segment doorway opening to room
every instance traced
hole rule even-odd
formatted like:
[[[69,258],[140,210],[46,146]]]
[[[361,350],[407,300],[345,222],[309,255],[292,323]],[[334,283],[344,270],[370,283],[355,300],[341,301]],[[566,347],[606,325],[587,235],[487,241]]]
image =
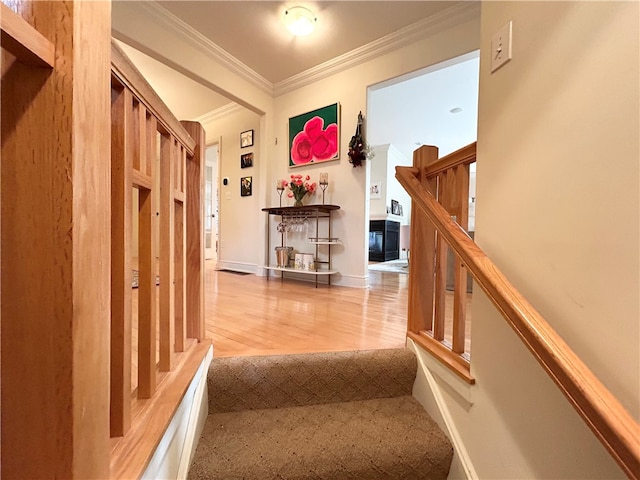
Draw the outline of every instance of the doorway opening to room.
[[[408,273],[410,266],[410,250],[409,237],[411,213],[411,199],[395,178],[395,166],[412,166],[413,152],[422,145],[438,146],[440,158],[475,141],[477,137],[477,125],[479,66],[479,51],[475,51],[409,74],[370,86],[367,92],[367,125],[366,138],[374,153],[369,171],[369,227],[366,233],[369,238],[369,272]],[[475,199],[475,163],[470,180],[469,228],[473,231]]]
[[[219,144],[215,143],[207,147],[205,154],[205,191],[204,214],[205,248],[205,260],[210,260],[217,261],[218,253],[218,210],[219,200],[218,177],[219,151]]]

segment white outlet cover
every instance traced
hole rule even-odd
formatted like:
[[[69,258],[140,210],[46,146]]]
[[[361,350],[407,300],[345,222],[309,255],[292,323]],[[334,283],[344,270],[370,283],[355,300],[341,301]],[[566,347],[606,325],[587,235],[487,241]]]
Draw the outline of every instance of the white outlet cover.
[[[491,42],[491,71],[492,73],[511,60],[512,56],[512,21],[510,21],[493,35]]]

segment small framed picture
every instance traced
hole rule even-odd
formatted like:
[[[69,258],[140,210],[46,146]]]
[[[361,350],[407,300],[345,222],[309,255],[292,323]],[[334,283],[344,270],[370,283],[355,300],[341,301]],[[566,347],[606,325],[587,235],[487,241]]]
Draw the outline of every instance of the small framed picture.
[[[400,206],[399,202],[395,200],[391,200],[391,213],[394,215],[400,215]]]
[[[254,152],[241,155],[241,168],[245,168],[252,167],[253,165],[253,153]]]
[[[370,198],[373,199],[378,199],[382,198],[382,196],[381,181],[375,181],[377,182],[372,182],[370,186]]]
[[[241,148],[249,147],[254,145],[253,136],[253,130],[249,130],[242,132],[240,135],[240,140]]]
[[[241,183],[240,188],[241,186],[241,195],[242,197],[251,196],[252,194],[252,179],[251,175],[246,177],[242,177],[240,181]]]

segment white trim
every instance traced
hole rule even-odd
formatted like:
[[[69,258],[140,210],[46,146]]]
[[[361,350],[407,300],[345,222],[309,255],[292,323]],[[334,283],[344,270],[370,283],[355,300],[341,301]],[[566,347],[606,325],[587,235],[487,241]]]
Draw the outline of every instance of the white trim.
[[[200,123],[204,125],[232,114],[238,111],[244,110],[244,108],[235,102],[231,102],[220,107],[202,115],[194,119],[193,121]]]
[[[239,272],[252,274],[256,274],[259,267],[253,263],[226,261],[218,260],[216,270],[229,270]]]
[[[342,286],[354,288],[369,288],[369,279],[368,275],[362,276],[339,274],[341,275],[336,276],[332,276],[332,285]]]
[[[154,1],[140,2],[140,7],[162,27],[167,30],[171,30],[177,35],[194,47],[242,78],[248,81],[261,90],[273,96],[273,84],[243,63],[196,30],[187,24]]]
[[[413,395],[442,429],[451,441],[454,449],[454,457],[448,478],[456,478],[477,479],[478,476],[460,433],[450,412],[446,401],[441,392],[441,388],[424,360],[430,355],[416,345],[411,339],[407,339],[407,347],[415,352],[418,362],[418,370]]]
[[[140,8],[164,29],[170,30],[189,44],[223,66],[258,88],[274,97],[282,95],[303,87],[397,49],[440,32],[454,25],[479,17],[480,2],[463,2],[367,44],[274,84],[234,57],[226,51],[196,30],[162,7],[154,1],[140,2]]]
[[[207,386],[208,380],[208,370],[213,358],[213,346],[211,346],[208,351],[204,360],[199,368],[195,378],[199,378],[199,383],[196,390],[189,417],[189,423],[187,429],[187,434],[180,460],[177,479],[187,478],[188,470],[193,459],[208,413],[208,390]]]
[[[208,399],[206,386],[208,369],[213,357],[213,347],[211,346],[207,352],[174,415],[171,420],[148,465],[141,477],[142,479],[175,478],[185,478],[208,413]]]
[[[341,286],[353,288],[369,288],[368,276],[363,277],[352,275],[345,275],[338,272],[331,275],[331,286]],[[298,271],[292,269],[285,272],[287,273],[286,278],[315,284],[315,276],[310,276],[304,272]],[[273,269],[268,269],[263,266],[256,267],[256,276],[267,276],[269,271],[269,279],[280,279],[280,271]],[[318,278],[318,285],[327,286],[326,274]]]
[[[480,8],[479,2],[463,2],[399,30],[351,51],[274,84],[273,91],[274,97],[282,95],[363,63],[370,60],[445,30],[454,25],[459,24],[479,16]]]

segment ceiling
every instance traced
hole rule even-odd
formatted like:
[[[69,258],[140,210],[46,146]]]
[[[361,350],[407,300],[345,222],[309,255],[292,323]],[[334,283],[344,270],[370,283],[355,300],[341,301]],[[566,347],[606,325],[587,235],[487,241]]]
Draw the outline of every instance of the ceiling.
[[[275,84],[361,47],[453,6],[461,2],[443,1],[330,1],[302,2],[292,1],[158,1],[157,4],[239,60],[270,82]],[[284,28],[283,18],[286,9],[296,5],[305,6],[313,11],[317,18],[316,29],[309,37],[295,37]]]
[[[118,23],[134,16],[135,25],[156,21],[158,12],[161,18],[180,23],[180,30],[194,36],[204,36],[208,41],[223,49],[275,87],[297,76],[341,62],[341,58],[356,58],[365,50],[369,55],[372,45],[397,45],[403,35],[411,36],[431,23],[440,21],[461,2],[407,1],[335,1],[331,2],[213,1],[174,1],[144,2],[115,0],[113,4],[113,29],[115,38],[127,39],[118,35]],[[379,116],[388,120],[378,129],[371,125],[371,134],[378,131],[376,143],[393,143],[408,157],[417,144],[433,142],[425,132],[432,132],[451,121],[468,123],[474,119],[477,106],[477,73],[471,73],[475,78],[476,86],[459,86],[460,81],[468,82],[469,68],[444,69],[448,72],[461,71],[460,77],[449,77],[438,85],[433,84],[435,77],[416,76],[417,72],[409,75],[412,81],[402,83],[402,100],[397,100],[396,86],[377,92],[376,111],[383,108],[385,113]],[[210,88],[193,80],[162,63],[162,52],[154,52],[154,45],[141,45],[134,42],[136,49],[124,44],[123,49],[177,118],[202,121],[212,115],[221,115],[237,106]],[[294,38],[285,29],[281,18],[286,6],[301,5],[314,9],[318,18],[317,30],[311,36]],[[453,116],[448,111],[454,107],[464,107],[464,113]],[[393,113],[399,103],[416,107]],[[435,100],[424,92],[437,92]],[[133,8],[137,4],[145,8]]]

